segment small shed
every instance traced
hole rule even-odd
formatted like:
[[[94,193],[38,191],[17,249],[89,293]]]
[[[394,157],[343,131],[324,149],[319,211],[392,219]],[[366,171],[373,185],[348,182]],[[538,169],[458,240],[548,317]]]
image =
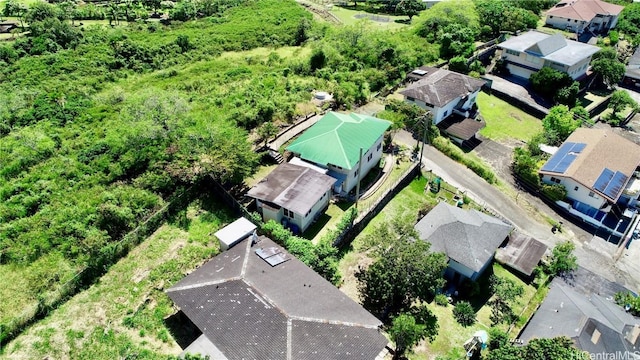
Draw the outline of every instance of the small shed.
[[[534,270],[544,255],[548,248],[539,241],[519,232],[516,232],[510,236],[509,241],[506,246],[497,250],[495,257],[497,261],[514,269],[527,276],[531,276]]]
[[[245,218],[242,217],[221,229],[214,234],[218,239],[220,243],[220,247],[221,251],[225,251],[247,237],[251,234],[256,230],[257,226]]]

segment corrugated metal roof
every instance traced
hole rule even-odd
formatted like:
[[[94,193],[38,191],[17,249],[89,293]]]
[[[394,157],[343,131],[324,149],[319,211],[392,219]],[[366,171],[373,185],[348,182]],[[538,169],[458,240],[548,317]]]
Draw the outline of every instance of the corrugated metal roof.
[[[331,164],[347,169],[352,169],[358,163],[360,148],[365,152],[370,149],[392,124],[388,121],[365,115],[352,113],[347,115],[335,112],[328,112],[318,122],[308,129],[286,149],[311,162],[324,165]]]
[[[480,89],[485,83],[485,81],[451,71],[442,69],[423,66],[418,69],[426,72],[422,75],[412,73],[408,77],[420,79],[416,82],[411,84],[404,90],[400,92],[400,94],[420,100],[431,105],[440,107],[449,103],[459,97],[463,97]]]
[[[300,166],[289,163],[285,163],[280,165],[251,189],[246,195],[263,201],[267,201],[293,211],[298,214],[305,214],[318,202],[325,193],[331,189],[336,179],[307,167]]]

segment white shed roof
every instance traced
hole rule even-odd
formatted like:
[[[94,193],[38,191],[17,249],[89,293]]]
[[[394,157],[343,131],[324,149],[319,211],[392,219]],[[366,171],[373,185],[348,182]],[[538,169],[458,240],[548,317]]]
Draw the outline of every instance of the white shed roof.
[[[221,249],[225,250],[246,237],[254,231],[257,227],[251,222],[245,218],[242,217],[221,229],[214,234],[219,240],[221,244]]]

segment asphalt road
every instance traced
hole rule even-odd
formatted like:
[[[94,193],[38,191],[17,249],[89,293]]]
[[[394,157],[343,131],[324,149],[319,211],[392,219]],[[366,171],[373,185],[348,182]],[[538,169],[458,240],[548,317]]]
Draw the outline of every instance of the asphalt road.
[[[556,214],[545,214],[541,212],[540,207],[533,202],[528,201],[525,194],[514,192],[515,199],[510,197],[478,176],[466,167],[452,160],[431,146],[426,146],[424,150],[423,162],[425,171],[430,171],[439,176],[445,181],[463,191],[472,199],[483,206],[489,208],[508,220],[521,231],[539,240],[551,248],[560,241],[571,240],[577,245],[575,253],[581,266],[612,281],[617,282],[636,292],[640,284],[640,267],[634,264],[633,258],[638,259],[633,255],[625,254],[619,263],[612,259],[616,246],[601,239],[587,236],[583,233],[578,236],[573,232],[569,226],[561,233],[552,233],[550,224],[545,221],[543,215],[559,220]],[[395,142],[411,148],[416,145],[416,141],[409,132],[402,130],[394,137]],[[637,253],[640,254],[640,245]]]

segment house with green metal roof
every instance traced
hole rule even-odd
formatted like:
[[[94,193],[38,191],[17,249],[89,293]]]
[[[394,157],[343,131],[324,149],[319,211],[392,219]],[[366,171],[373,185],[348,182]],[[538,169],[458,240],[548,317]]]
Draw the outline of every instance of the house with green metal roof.
[[[360,170],[363,178],[373,167],[377,166],[382,155],[382,140],[385,132],[392,124],[388,121],[365,115],[352,113],[348,114],[329,112],[321,118],[318,122],[308,129],[286,149],[302,159],[328,170],[327,174],[338,179],[333,190],[338,193],[348,193],[356,186]],[[359,163],[362,148],[362,164]]]

